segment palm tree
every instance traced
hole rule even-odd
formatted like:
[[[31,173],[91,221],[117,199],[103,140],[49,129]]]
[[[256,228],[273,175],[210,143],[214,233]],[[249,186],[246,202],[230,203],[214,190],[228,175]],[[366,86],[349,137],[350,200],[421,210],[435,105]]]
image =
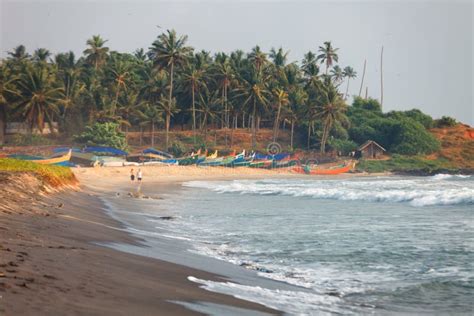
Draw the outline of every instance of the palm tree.
[[[175,66],[182,66],[187,62],[193,50],[191,47],[186,46],[187,39],[186,35],[178,37],[175,30],[167,30],[167,32],[160,35],[157,40],[154,41],[149,49],[149,58],[157,68],[168,68],[170,76],[169,79],[169,87],[168,104],[167,108],[171,109],[176,106],[172,104],[174,76],[174,70]],[[167,135],[167,141],[166,145],[168,148],[168,132]]]
[[[220,88],[222,93],[221,97],[223,105],[224,113],[223,125],[225,126],[225,143],[227,147],[227,130],[229,127],[229,114],[231,109],[229,107],[228,97],[229,89],[232,83],[235,79],[235,73],[232,67],[228,58],[225,58],[216,63],[214,71],[218,88]]]
[[[348,66],[346,66],[343,71],[344,75],[347,79],[347,84],[346,91],[344,96],[344,100],[346,100],[348,95],[349,85],[350,79],[356,78],[357,76],[357,74],[352,67]]]
[[[289,102],[288,97],[288,93],[281,89],[278,88],[273,91],[274,92],[274,96],[277,107],[277,114],[275,118],[273,134],[273,142],[276,142],[276,140],[278,136],[279,127],[280,115],[282,107],[288,105]]]
[[[19,97],[15,105],[15,110],[24,118],[28,125],[29,134],[36,125],[42,134],[45,121],[48,122],[52,132],[54,132],[53,123],[54,116],[58,113],[58,100],[61,89],[53,86],[53,77],[46,68],[38,67],[28,67],[24,73],[17,82],[17,86]]]
[[[200,97],[199,107],[198,111],[201,112],[202,119],[201,122],[201,129],[204,133],[204,140],[207,144],[207,123],[210,118],[212,124],[212,121],[217,115],[216,107],[221,104],[221,100],[219,96],[219,91],[210,92],[206,89],[205,93],[201,94]]]
[[[0,145],[4,144],[4,137],[6,128],[7,112],[7,101],[8,97],[16,95],[16,91],[14,89],[14,84],[17,79],[17,77],[12,74],[7,68],[4,64],[0,64]]]
[[[36,50],[35,51],[33,55],[33,60],[40,63],[44,63],[48,61],[47,60],[51,55],[50,51],[44,48],[40,48]]]
[[[194,144],[196,141],[196,134],[195,136],[196,128],[196,109],[195,105],[196,99],[196,94],[200,97],[200,89],[207,87],[205,80],[205,74],[202,69],[198,69],[193,65],[189,65],[185,70],[183,74],[182,83],[184,89],[191,92],[192,112],[192,125]]]
[[[345,76],[345,74],[343,70],[337,65],[336,65],[332,68],[331,73],[331,78],[333,82],[336,86],[339,86],[342,82]]]
[[[271,50],[269,55],[272,60],[274,64],[277,68],[281,68],[285,66],[287,61],[287,58],[289,53],[287,50],[285,53],[281,47],[277,50],[276,51],[273,47]]]
[[[111,66],[107,68],[110,78],[114,81],[115,96],[110,109],[110,115],[114,116],[118,101],[119,96],[121,91],[127,91],[130,73],[131,64],[121,59],[114,54],[111,60],[112,60]]]
[[[259,72],[260,72],[267,61],[267,55],[261,51],[260,47],[258,45],[251,49],[253,50],[248,54],[248,59],[254,63],[255,69]]]
[[[174,97],[171,101],[167,100],[163,97],[159,101],[158,105],[162,110],[165,115],[166,140],[166,150],[168,149],[169,139],[169,133],[171,117],[175,115],[174,114],[179,112],[179,110],[176,103],[176,99]]]
[[[152,104],[148,103],[142,111],[140,111],[140,120],[141,120],[140,124],[141,128],[146,125],[150,125],[151,129],[151,147],[154,147],[155,141],[155,125],[163,120],[162,116],[163,112],[161,109],[156,106]]]
[[[330,41],[326,41],[325,43],[324,41],[324,46],[320,46],[318,51],[322,54],[317,56],[317,59],[326,64],[326,76],[328,73],[328,68],[332,66],[334,61],[338,63],[338,56],[337,52],[338,48],[333,48],[331,43]]]
[[[254,150],[256,147],[256,138],[257,122],[261,112],[265,110],[268,104],[268,95],[271,93],[268,91],[267,82],[268,76],[264,76],[264,74],[257,70],[256,66],[252,66],[250,73],[248,77],[244,79],[243,86],[240,90],[241,92],[240,96],[244,98],[243,105],[245,107],[250,107],[252,115],[252,146]]]
[[[302,70],[305,76],[305,77],[309,78],[314,77],[319,75],[319,67],[317,64],[317,57],[313,52],[309,51],[309,52],[305,54],[303,59],[302,62]]]
[[[86,43],[90,46],[83,52],[86,56],[86,61],[92,65],[97,71],[101,65],[103,65],[108,55],[109,49],[108,47],[104,47],[104,44],[108,41],[102,39],[99,35],[95,35],[90,39],[88,39]]]
[[[17,61],[21,61],[26,59],[30,57],[28,53],[27,54],[26,49],[24,45],[19,45],[13,49],[13,51],[8,52],[8,56],[9,54],[13,60]]]
[[[289,94],[289,110],[288,115],[290,119],[291,128],[290,137],[290,146],[292,150],[294,146],[294,131],[295,123],[300,119],[300,115],[306,103],[308,98],[307,94],[303,88],[299,86],[295,87],[297,88],[291,90]]]
[[[321,96],[321,105],[318,110],[317,115],[321,120],[323,124],[323,132],[321,140],[320,150],[323,155],[325,152],[325,148],[329,133],[332,127],[335,122],[339,122],[344,123],[348,121],[348,120],[345,114],[347,107],[344,101],[340,96],[337,90],[333,85],[328,85]]]

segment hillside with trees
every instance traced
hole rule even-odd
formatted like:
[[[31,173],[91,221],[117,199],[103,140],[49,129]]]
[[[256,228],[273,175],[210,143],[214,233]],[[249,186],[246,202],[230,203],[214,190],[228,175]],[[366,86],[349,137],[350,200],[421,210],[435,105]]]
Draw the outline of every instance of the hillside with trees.
[[[288,51],[280,48],[265,52],[257,45],[249,52],[237,50],[230,53],[198,51],[189,46],[187,36],[168,30],[157,37],[147,49],[138,49],[133,53],[123,53],[110,50],[107,41],[97,34],[89,39],[81,57],[69,52],[52,55],[48,49],[40,48],[30,54],[22,44],[8,52],[8,57],[0,61],[0,144],[17,145],[36,139],[60,143],[74,142],[79,143],[111,144],[124,149],[136,146],[150,146],[168,150],[174,147],[201,147],[242,148],[243,132],[249,133],[249,143],[244,145],[259,150],[264,150],[267,143],[272,141],[281,142],[285,150],[314,150],[324,154],[330,151],[346,155],[368,140],[373,140],[385,147],[390,154],[411,155],[428,155],[439,152],[442,143],[429,131],[451,118],[436,120],[418,110],[383,112],[379,101],[370,97],[350,96],[349,87],[359,75],[350,65],[338,65],[340,51],[329,41],[305,54],[300,62],[288,62]],[[26,124],[28,133],[26,137],[5,137],[6,122],[22,122]],[[32,134],[36,130],[42,133],[47,122],[51,127],[55,121],[58,129],[47,137]],[[354,100],[348,105],[349,98]]]

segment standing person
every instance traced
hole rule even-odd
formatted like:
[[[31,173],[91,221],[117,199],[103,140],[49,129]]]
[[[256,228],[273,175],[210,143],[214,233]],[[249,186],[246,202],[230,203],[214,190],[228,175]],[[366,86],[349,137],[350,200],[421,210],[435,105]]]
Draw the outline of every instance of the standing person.
[[[137,179],[138,183],[141,183],[142,179],[142,173],[141,169],[138,169],[137,175]]]
[[[134,169],[132,168],[130,172],[130,177],[132,185],[135,179]]]

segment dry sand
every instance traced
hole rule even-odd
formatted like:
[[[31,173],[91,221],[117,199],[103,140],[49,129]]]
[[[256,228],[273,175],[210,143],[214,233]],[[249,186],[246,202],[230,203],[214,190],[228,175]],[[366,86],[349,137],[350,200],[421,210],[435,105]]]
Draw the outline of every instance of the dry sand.
[[[0,185],[5,194],[0,198],[12,197],[0,210],[0,315],[193,315],[200,314],[169,301],[196,302],[207,302],[274,314],[279,312],[257,304],[237,299],[233,297],[200,289],[198,285],[187,280],[189,274],[202,279],[223,281],[220,276],[154,259],[121,252],[100,246],[95,243],[118,242],[136,244],[141,242],[123,231],[121,224],[110,218],[103,210],[103,206],[94,187],[104,191],[110,186],[128,182],[121,176],[130,172],[128,168],[122,170],[101,168],[100,170],[84,169],[76,170],[81,181],[85,184],[80,192],[71,191],[43,196],[36,185],[27,194],[20,195],[16,189],[23,190],[19,183],[35,182],[31,175],[17,174],[12,176],[19,181],[13,185],[6,175]],[[144,167],[144,174],[147,178],[152,175],[151,169]]]
[[[98,197],[103,194],[112,194],[124,188],[130,187],[130,167],[109,167],[105,168],[73,168],[74,172],[81,184],[81,190],[75,191],[70,188],[62,193],[44,195],[39,182],[30,174],[0,174],[0,240],[0,315],[192,315],[199,314],[169,301],[197,302],[202,301],[275,314],[279,312],[257,304],[201,289],[194,283],[187,280],[189,275],[208,280],[223,280],[221,276],[154,259],[121,252],[96,245],[106,242],[140,244],[138,240],[123,231],[123,227],[105,213],[103,204]],[[158,182],[162,185],[192,180],[269,178],[274,177],[309,177],[304,175],[290,173],[286,170],[264,170],[245,168],[205,168],[194,166],[141,166],[143,174],[143,187]]]

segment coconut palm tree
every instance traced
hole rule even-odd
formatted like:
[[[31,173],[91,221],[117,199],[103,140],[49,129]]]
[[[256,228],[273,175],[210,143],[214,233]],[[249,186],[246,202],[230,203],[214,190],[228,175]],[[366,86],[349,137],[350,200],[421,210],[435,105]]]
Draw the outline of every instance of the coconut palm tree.
[[[8,52],[8,54],[12,60],[19,61],[25,60],[26,59],[30,57],[28,53],[27,54],[26,49],[24,45],[19,45],[13,49],[13,51]]]
[[[347,79],[347,83],[346,90],[344,97],[344,100],[346,100],[348,95],[349,85],[350,79],[356,78],[357,76],[357,74],[352,67],[348,66],[346,66],[343,71],[344,75]]]
[[[196,142],[196,105],[196,94],[200,96],[200,89],[206,89],[207,87],[205,79],[205,72],[201,69],[197,69],[192,63],[186,67],[182,76],[182,82],[183,90],[190,92],[191,96],[192,112],[192,127],[194,143]]]
[[[326,41],[325,43],[324,41],[324,46],[320,46],[318,51],[321,53],[317,56],[317,59],[326,64],[326,71],[325,73],[327,76],[329,68],[330,67],[332,66],[334,61],[338,63],[338,53],[337,55],[338,48],[333,48],[331,43],[330,41]]]
[[[309,51],[309,52],[305,54],[303,59],[302,62],[302,66],[301,68],[305,77],[308,78],[314,77],[319,75],[319,67],[317,64],[317,57],[313,52]]]
[[[40,63],[45,63],[51,55],[50,51],[44,48],[39,48],[34,52],[33,56],[33,60]]]
[[[241,93],[235,97],[242,97],[243,101],[243,106],[248,107],[252,114],[252,146],[254,150],[256,147],[256,139],[257,121],[261,114],[267,107],[269,102],[268,97],[269,99],[270,92],[267,85],[268,80],[268,76],[265,76],[262,72],[258,71],[256,65],[253,65],[250,72],[243,82],[243,87],[239,89]]]
[[[104,47],[104,44],[108,41],[102,39],[99,35],[95,35],[90,39],[88,39],[86,43],[90,46],[83,52],[86,56],[86,60],[89,64],[93,65],[96,70],[105,63],[108,55],[109,49],[108,47]]]
[[[289,52],[290,51],[284,51],[281,47],[277,50],[276,51],[273,47],[271,50],[269,56],[272,60],[274,64],[277,68],[281,68],[285,66],[286,64]]]
[[[53,125],[54,117],[58,112],[58,102],[60,95],[61,88],[54,87],[54,78],[46,68],[29,66],[16,83],[16,87],[19,95],[17,102],[15,103],[14,110],[20,114],[24,118],[28,125],[28,130],[30,134],[35,126],[43,133],[45,121],[48,122],[52,132],[54,132]]]
[[[186,46],[187,39],[186,35],[178,37],[175,30],[167,30],[167,32],[160,35],[158,37],[152,44],[148,53],[149,58],[157,68],[167,68],[169,73],[169,85],[168,104],[167,108],[171,109],[176,106],[172,104],[174,77],[174,70],[176,66],[182,66],[187,63],[193,50],[191,47]]]
[[[289,117],[291,126],[290,133],[290,146],[292,150],[294,146],[294,130],[295,124],[299,121],[305,105],[308,99],[308,96],[304,89],[300,86],[295,87],[297,88],[291,90],[288,97],[289,101],[288,117]]]
[[[17,79],[17,77],[12,74],[9,70],[4,64],[0,64],[0,145],[4,144],[4,137],[6,128],[7,112],[7,105],[8,101],[7,100],[9,96],[14,96],[18,93],[14,89],[14,84]]]
[[[112,80],[114,84],[115,96],[110,109],[110,114],[114,117],[117,106],[119,97],[121,91],[127,91],[128,85],[130,80],[131,72],[131,64],[126,61],[121,60],[118,56],[114,55],[111,59],[111,63],[110,67],[107,67],[108,76]]]
[[[259,46],[258,45],[251,49],[253,50],[248,54],[248,59],[253,63],[257,72],[260,72],[264,66],[267,62],[267,55],[263,52],[261,50]]]
[[[339,65],[335,65],[331,70],[330,75],[334,85],[339,86],[342,82],[344,78],[345,74],[344,72]]]
[[[289,103],[288,97],[288,93],[282,89],[277,88],[273,91],[274,97],[275,102],[277,107],[277,114],[275,118],[274,126],[273,131],[273,142],[276,142],[278,136],[280,117],[281,109]]]
[[[347,107],[344,101],[340,96],[337,90],[333,85],[329,84],[324,89],[320,99],[321,105],[318,109],[317,115],[321,120],[323,124],[323,131],[321,139],[320,151],[323,155],[325,152],[325,148],[329,133],[334,123],[337,122],[346,123],[348,120],[345,114]]]
[[[169,141],[169,133],[171,118],[173,116],[180,111],[177,106],[176,101],[176,100],[177,99],[173,98],[170,103],[163,95],[158,103],[158,104],[165,116],[166,141],[166,150],[168,149]]]
[[[154,147],[155,143],[155,128],[156,124],[163,121],[163,120],[162,116],[163,112],[160,108],[152,104],[148,103],[147,103],[142,111],[139,112],[140,121],[140,125],[141,129],[144,126],[149,125],[151,129],[151,147]]]

